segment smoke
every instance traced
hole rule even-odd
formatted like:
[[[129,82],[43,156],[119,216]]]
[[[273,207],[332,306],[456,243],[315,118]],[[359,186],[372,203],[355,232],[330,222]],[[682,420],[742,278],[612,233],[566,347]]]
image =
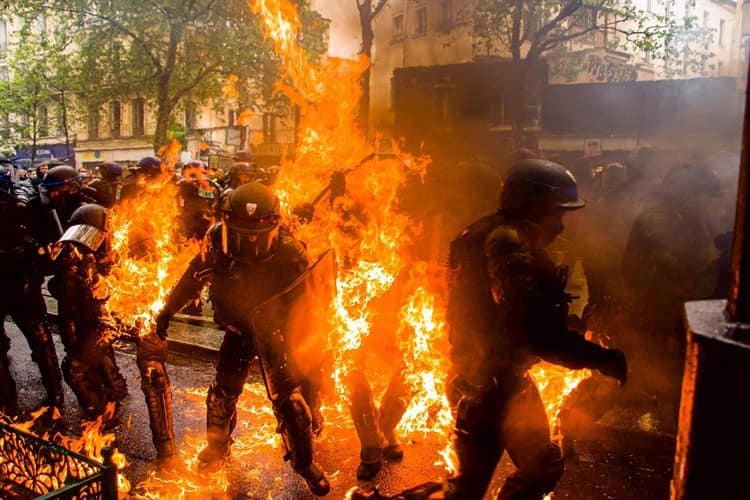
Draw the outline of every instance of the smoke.
[[[315,0],[312,6],[316,10],[324,17],[330,20],[329,41],[329,55],[337,57],[350,58],[354,58],[360,49],[361,41],[361,35],[357,8],[354,0],[343,2],[340,0]]]

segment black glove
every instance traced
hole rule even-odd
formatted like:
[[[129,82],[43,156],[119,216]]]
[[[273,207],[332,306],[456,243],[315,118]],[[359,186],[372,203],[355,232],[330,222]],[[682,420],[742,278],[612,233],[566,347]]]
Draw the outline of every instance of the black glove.
[[[313,220],[315,210],[315,206],[310,203],[303,203],[293,208],[292,213],[297,216],[302,224],[306,224]]]
[[[159,338],[163,339],[167,339],[167,333],[172,315],[167,312],[163,310],[158,315],[155,320],[155,331]]]
[[[625,354],[621,351],[617,349],[607,349],[607,359],[596,368],[604,375],[612,377],[619,381],[621,386],[625,385],[627,378],[627,362]]]

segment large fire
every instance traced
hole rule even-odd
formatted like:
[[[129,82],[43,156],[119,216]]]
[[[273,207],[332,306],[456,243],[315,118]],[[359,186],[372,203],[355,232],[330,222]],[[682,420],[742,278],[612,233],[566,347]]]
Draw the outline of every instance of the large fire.
[[[412,397],[398,430],[410,440],[431,438],[442,446],[446,442],[453,420],[446,396],[447,346],[442,270],[436,262],[422,262],[414,257],[410,247],[421,228],[398,207],[398,191],[409,177],[423,175],[430,159],[412,157],[400,151],[396,143],[387,154],[381,144],[369,142],[354,119],[361,93],[359,80],[369,63],[366,59],[348,60],[329,57],[319,62],[311,60],[297,42],[301,26],[295,6],[287,0],[248,0],[249,7],[259,16],[265,36],[272,42],[281,61],[282,77],[276,88],[300,109],[298,144],[292,159],[284,160],[275,186],[289,225],[306,244],[313,259],[331,247],[337,258],[336,294],[327,345],[334,358],[332,378],[339,400],[323,408],[326,420],[341,426],[352,427],[345,409],[349,394],[348,373],[361,362],[366,343],[384,330],[375,326],[378,315],[397,319],[394,341],[401,355],[392,368],[401,367]],[[171,167],[159,179],[143,187],[143,196],[126,200],[111,212],[116,263],[109,279],[110,293],[109,308],[122,324],[142,334],[148,332],[169,291],[200,247],[200,243],[179,238],[176,230],[179,214]],[[155,475],[137,487],[140,495],[151,498],[196,496],[206,492],[227,491],[229,480],[223,471],[203,478],[194,473],[194,463],[189,462],[186,469],[171,477]],[[263,465],[258,457],[278,457],[280,445],[270,405],[239,409],[252,415],[262,423],[243,433],[242,417],[233,448],[233,456],[252,458],[253,463]],[[566,395],[587,375],[542,364],[533,371],[552,421]],[[183,443],[182,457],[194,458],[204,442],[196,435],[187,435]],[[445,447],[436,458],[450,470],[455,466],[450,447]],[[199,411],[204,411],[205,388],[188,392]],[[162,153],[174,162],[180,148],[174,144]],[[253,384],[247,388],[263,399],[263,388]],[[308,217],[300,217],[299,207],[307,204]],[[372,380],[375,389],[384,387],[383,380]],[[232,93],[235,81],[230,81],[225,90]]]

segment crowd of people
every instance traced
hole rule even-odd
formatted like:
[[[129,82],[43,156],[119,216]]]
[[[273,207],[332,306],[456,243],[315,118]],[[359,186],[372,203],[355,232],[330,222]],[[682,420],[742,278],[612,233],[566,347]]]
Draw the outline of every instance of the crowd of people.
[[[653,152],[638,149],[624,162],[585,162],[573,166],[579,180],[559,162],[543,159],[533,151],[519,150],[512,155],[495,210],[466,226],[450,244],[447,287],[451,369],[448,396],[455,414],[453,436],[459,471],[446,482],[428,482],[391,497],[355,492],[362,498],[429,498],[478,499],[484,496],[500,457],[507,450],[518,470],[508,477],[497,499],[540,499],[552,491],[563,473],[564,457],[575,454],[573,440],[585,425],[600,418],[627,393],[619,389],[630,379],[634,397],[665,398],[676,411],[684,352],[681,306],[687,300],[725,294],[732,191],[715,169],[679,161],[665,170],[659,180],[644,181],[653,168]],[[238,158],[225,177],[217,180],[200,160],[180,165],[177,181],[181,232],[186,239],[204,239],[205,245],[171,291],[152,331],[137,341],[137,360],[159,466],[172,467],[178,454],[174,437],[170,383],[166,367],[168,326],[175,313],[195,303],[207,286],[216,323],[224,330],[216,376],[207,393],[207,445],[198,456],[201,469],[210,471],[221,467],[230,454],[237,405],[252,359],[258,357],[290,463],[316,496],[331,490],[326,475],[314,460],[313,437],[321,431],[319,360],[296,361],[289,351],[291,342],[259,342],[258,325],[251,320],[257,307],[285,292],[281,316],[311,292],[304,283],[289,293],[288,287],[304,278],[311,265],[305,246],[283,226],[278,196],[273,192],[273,174],[257,168],[250,158]],[[165,174],[160,158],[148,155],[128,170],[107,161],[98,166],[96,178],[86,180],[76,168],[63,164],[38,166],[35,179],[22,179],[8,162],[0,163],[0,206],[6,222],[1,229],[3,316],[10,315],[28,341],[47,393],[43,405],[62,406],[62,380],[69,384],[87,416],[101,415],[108,403],[121,401],[128,387],[117,366],[111,342],[116,323],[105,306],[107,293],[102,284],[112,265],[107,210],[130,197],[139,197],[144,185]],[[392,412],[375,409],[367,380],[353,384],[352,418],[361,442],[359,479],[377,476],[382,459],[400,460],[404,455],[394,431],[409,395],[394,377]],[[575,369],[587,367],[596,373],[577,388],[560,412],[564,449],[550,440],[549,425],[539,393],[527,370],[540,359]],[[41,289],[45,276],[53,276],[47,287],[59,303],[60,331],[65,351],[61,372],[47,325]],[[9,339],[0,335],[0,409],[11,416],[19,411],[8,355]],[[589,296],[581,318],[570,315],[567,264],[582,262]],[[571,222],[563,239],[563,215]]]

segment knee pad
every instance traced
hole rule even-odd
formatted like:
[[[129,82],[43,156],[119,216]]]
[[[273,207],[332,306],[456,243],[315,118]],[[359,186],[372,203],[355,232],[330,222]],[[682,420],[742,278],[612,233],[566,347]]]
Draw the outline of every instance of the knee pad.
[[[160,391],[169,387],[169,380],[164,363],[157,361],[147,361],[138,364],[141,372],[141,386],[143,391],[153,390]]]

